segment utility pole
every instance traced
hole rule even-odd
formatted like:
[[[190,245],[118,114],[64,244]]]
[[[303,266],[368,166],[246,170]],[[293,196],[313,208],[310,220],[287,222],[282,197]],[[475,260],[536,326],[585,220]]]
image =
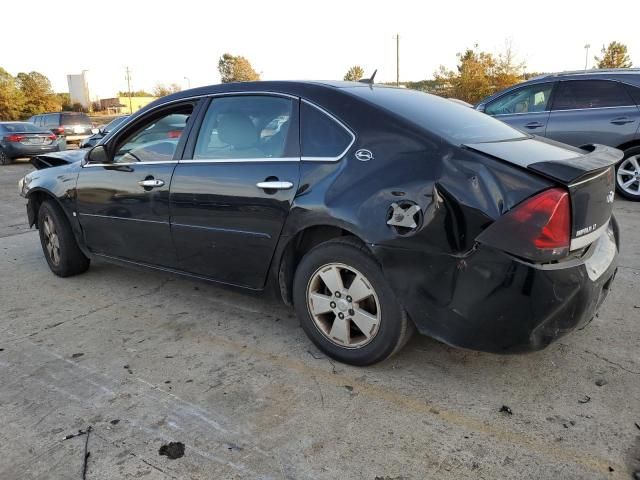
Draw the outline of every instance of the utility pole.
[[[185,75],[184,80],[186,80],[188,84],[188,87],[190,90],[191,86],[191,80],[187,77]]]
[[[588,54],[590,46],[590,44],[585,44],[584,49],[585,47],[585,65],[584,69],[585,71],[587,70],[588,62]]]
[[[133,114],[132,109],[131,80],[131,73],[128,66],[127,68],[126,66],[126,77],[128,89],[128,94],[130,110],[130,114]]]
[[[399,70],[399,42],[400,36],[401,35],[397,34],[393,37],[396,41],[396,86],[399,86],[399,77],[400,79]]]

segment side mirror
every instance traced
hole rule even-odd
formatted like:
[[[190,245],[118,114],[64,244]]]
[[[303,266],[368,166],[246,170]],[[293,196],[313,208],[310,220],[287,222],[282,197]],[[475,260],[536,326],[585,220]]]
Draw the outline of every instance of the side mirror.
[[[103,145],[97,145],[91,149],[88,153],[86,158],[88,163],[97,164],[102,164],[111,163],[111,159],[106,149]]]
[[[476,106],[476,110],[480,112],[485,112],[486,105],[484,104],[480,104]]]

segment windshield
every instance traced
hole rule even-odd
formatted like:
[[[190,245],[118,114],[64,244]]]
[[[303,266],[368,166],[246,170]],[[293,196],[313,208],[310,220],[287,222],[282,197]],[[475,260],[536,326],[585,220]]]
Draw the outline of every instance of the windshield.
[[[15,123],[6,123],[2,124],[2,126],[6,132],[16,133],[15,132],[21,133],[28,132],[42,132],[42,129],[30,123],[24,122],[17,122]]]
[[[62,114],[61,123],[64,125],[78,125],[80,124],[85,125],[91,125],[91,122],[89,118],[86,114],[78,113],[76,114],[64,113]]]
[[[444,98],[409,89],[378,87],[373,88],[353,87],[350,92],[384,108],[438,135],[455,144],[477,143],[509,140],[527,137],[523,133],[485,114],[468,107]]]

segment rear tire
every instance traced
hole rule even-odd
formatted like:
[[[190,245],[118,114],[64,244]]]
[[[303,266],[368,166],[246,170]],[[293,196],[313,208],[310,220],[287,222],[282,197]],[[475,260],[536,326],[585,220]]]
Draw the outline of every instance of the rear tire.
[[[79,248],[69,223],[62,209],[51,200],[47,200],[42,203],[38,212],[38,226],[41,243],[46,260],[52,272],[61,277],[67,277],[85,272],[90,267],[90,261]]]
[[[616,167],[616,191],[622,196],[630,200],[636,201],[640,201],[640,147],[633,147],[624,151],[624,155],[623,159]]]
[[[4,150],[0,148],[0,165],[8,165],[12,163],[12,159],[8,156]]]
[[[360,366],[369,365],[384,360],[399,351],[411,337],[414,327],[385,278],[382,270],[370,252],[359,242],[353,238],[345,237],[323,243],[315,247],[302,258],[295,273],[293,292],[294,305],[304,331],[317,347],[329,356],[341,362]]]

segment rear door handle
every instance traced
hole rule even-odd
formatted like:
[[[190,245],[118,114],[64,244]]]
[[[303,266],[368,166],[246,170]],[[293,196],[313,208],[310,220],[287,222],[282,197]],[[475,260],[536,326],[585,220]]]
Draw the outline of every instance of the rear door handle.
[[[635,122],[634,121],[634,120],[627,117],[619,117],[611,120],[610,123],[617,125],[622,125]]]
[[[139,185],[145,188],[151,188],[160,187],[164,185],[166,183],[162,180],[156,179],[146,179],[138,182],[138,186]]]
[[[267,189],[276,190],[287,190],[293,188],[293,183],[286,181],[262,181],[264,182],[259,182],[255,185],[259,188],[267,190]]]
[[[545,124],[538,122],[530,122],[530,123],[523,125],[527,128],[531,129],[540,128],[545,126]]]

